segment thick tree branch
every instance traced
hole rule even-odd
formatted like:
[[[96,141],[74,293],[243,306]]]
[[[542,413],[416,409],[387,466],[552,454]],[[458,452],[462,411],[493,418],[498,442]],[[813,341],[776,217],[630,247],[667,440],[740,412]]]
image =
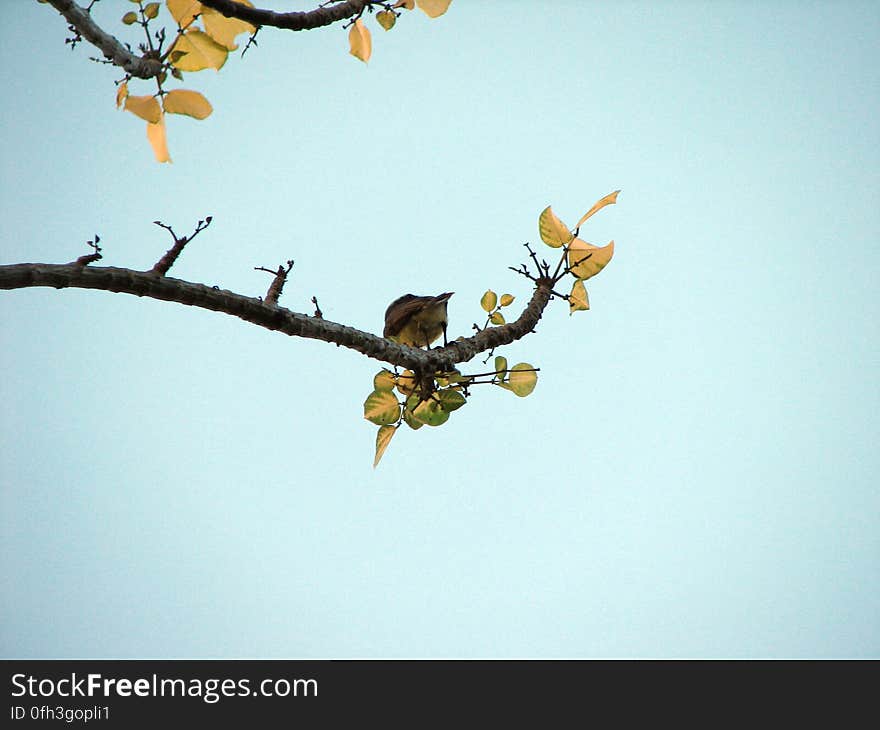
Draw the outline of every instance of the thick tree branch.
[[[258,26],[270,26],[293,31],[309,30],[329,25],[339,21],[360,15],[367,6],[381,4],[370,0],[347,0],[328,7],[320,7],[310,11],[278,12],[246,6],[232,0],[202,0],[202,4],[221,13],[225,16],[237,18]]]
[[[121,67],[129,74],[136,77],[145,79],[157,76],[162,68],[162,63],[157,59],[145,58],[134,54],[124,46],[114,37],[102,30],[94,21],[89,13],[72,0],[47,0],[51,5],[62,14],[75,31],[103,52],[104,56],[116,65]]]
[[[452,370],[456,364],[468,361],[481,352],[513,342],[531,332],[537,324],[551,296],[552,280],[539,280],[532,298],[519,318],[510,324],[486,329],[471,338],[457,340],[442,348],[425,350],[399,345],[382,337],[318,317],[312,317],[225,290],[146,272],[113,267],[96,267],[79,264],[62,264],[24,263],[0,266],[0,290],[42,286],[58,288],[71,287],[102,290],[170,301],[229,314],[263,327],[289,335],[321,340],[352,349],[371,358],[419,372],[428,373]]]

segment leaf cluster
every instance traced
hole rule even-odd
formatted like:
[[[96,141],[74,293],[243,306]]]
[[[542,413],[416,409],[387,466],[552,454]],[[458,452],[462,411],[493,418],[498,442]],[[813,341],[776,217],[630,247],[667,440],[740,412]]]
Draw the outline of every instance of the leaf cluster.
[[[551,278],[554,285],[567,274],[571,274],[575,279],[569,295],[558,295],[569,302],[570,313],[589,309],[589,298],[583,282],[596,275],[610,262],[614,252],[614,240],[602,247],[591,244],[577,237],[581,226],[593,215],[607,205],[616,204],[619,190],[605,196],[596,202],[580,219],[574,229],[569,229],[553,211],[551,206],[547,206],[539,216],[538,226],[541,239],[546,245],[552,248],[562,249],[562,255]],[[537,264],[539,272],[549,277],[549,265]],[[522,271],[516,270],[528,276],[524,266]]]
[[[120,64],[127,70],[125,77],[117,82],[116,104],[147,122],[147,137],[157,162],[170,162],[165,121],[165,114],[179,114],[202,120],[211,115],[213,107],[200,92],[186,89],[168,91],[163,87],[169,76],[182,81],[184,73],[223,68],[230,53],[238,48],[237,38],[246,32],[250,36],[242,54],[254,44],[262,23],[299,30],[343,19],[344,15],[312,25],[305,23],[297,27],[287,24],[294,17],[314,17],[327,12],[326,3],[311,12],[274,13],[255,9],[250,0],[237,0],[233,3],[210,0],[165,0],[164,5],[174,25],[160,27],[163,4],[156,1],[128,0],[137,10],[128,10],[120,17],[123,26],[140,26],[145,38],[138,46],[142,55],[138,56],[122,47],[116,39],[103,33],[88,16],[90,7],[84,10],[74,5],[75,16],[70,27],[75,33],[72,46],[81,39],[80,26],[87,25],[105,40],[88,37],[112,59],[105,62]],[[433,19],[445,13],[452,0],[399,0],[393,3],[365,0],[353,6],[348,17],[355,16],[348,24],[350,53],[364,62],[368,61],[372,52],[371,33],[362,20],[365,11],[375,12],[377,23],[387,31],[392,29],[403,10],[419,8]],[[129,82],[136,76],[153,80],[157,87],[155,93],[144,95],[130,95]],[[146,73],[142,70],[145,62],[153,67]],[[136,70],[128,64],[140,64]]]
[[[383,369],[373,379],[374,388],[364,401],[364,418],[380,427],[377,433],[374,467],[378,464],[398,428],[405,423],[411,430],[417,430],[426,425],[433,427],[441,426],[449,420],[451,414],[466,404],[470,393],[469,389],[475,385],[488,384],[496,385],[521,397],[529,395],[535,388],[537,381],[537,370],[527,363],[520,363],[508,369],[506,358],[498,356],[495,360],[495,371],[465,376],[458,369],[421,376],[409,370],[399,372]]]
[[[412,10],[417,6],[431,18],[435,18],[445,13],[453,0],[399,0],[393,4],[385,4],[382,10],[376,12],[375,18],[378,23],[385,31],[389,31],[395,26],[397,19],[401,13],[399,9]],[[365,63],[369,61],[372,51],[372,36],[369,29],[361,18],[362,12],[350,23],[349,40],[350,54],[357,58]],[[372,5],[368,5],[367,7],[372,13]]]
[[[235,38],[244,33],[255,35],[257,29],[249,23],[235,18],[229,18],[195,0],[166,0],[166,8],[176,25],[173,42],[165,49],[165,39],[169,34],[164,26],[157,31],[150,24],[160,16],[161,5],[157,2],[145,3],[141,0],[129,0],[138,6],[138,11],[128,11],[120,18],[125,25],[141,25],[145,34],[147,44],[140,47],[146,53],[162,62],[162,70],[155,78],[157,92],[147,95],[130,95],[128,85],[132,76],[128,75],[117,85],[116,104],[147,122],[147,137],[158,162],[170,162],[165,123],[165,114],[185,115],[198,120],[206,119],[214,111],[209,101],[198,91],[183,89],[165,91],[164,86],[169,74],[182,81],[184,72],[195,72],[211,68],[218,70],[224,66],[230,52],[238,48]],[[249,0],[240,0],[244,5],[251,6]]]
[[[501,311],[502,308],[510,305],[516,298],[510,294],[504,294],[500,297],[491,289],[485,292],[480,301],[481,308],[488,314],[486,323],[484,327],[491,325],[501,326],[506,323],[505,317]]]

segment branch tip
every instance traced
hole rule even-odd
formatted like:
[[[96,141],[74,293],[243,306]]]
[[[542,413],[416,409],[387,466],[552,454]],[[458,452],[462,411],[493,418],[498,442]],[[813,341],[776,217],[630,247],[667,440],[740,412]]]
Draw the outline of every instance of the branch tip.
[[[198,234],[209,226],[212,220],[212,216],[207,216],[204,220],[199,220],[193,232],[189,237],[185,236],[179,237],[175,234],[171,226],[163,223],[158,220],[153,221],[154,224],[168,231],[174,241],[173,245],[154,266],[150,269],[150,273],[162,276],[166,275],[177,259],[182,252],[185,245],[195,238]]]

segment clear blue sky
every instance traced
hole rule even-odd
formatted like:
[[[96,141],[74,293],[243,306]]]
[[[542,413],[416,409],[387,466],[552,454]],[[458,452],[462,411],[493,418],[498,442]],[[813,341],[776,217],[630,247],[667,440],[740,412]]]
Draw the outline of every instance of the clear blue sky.
[[[880,6],[875,2],[512,3],[459,0],[435,22],[410,12],[390,34],[374,28],[374,56],[367,67],[350,57],[341,28],[296,34],[264,29],[257,48],[220,71],[188,75],[185,86],[205,92],[216,110],[204,123],[177,117],[168,124],[173,165],[154,164],[141,121],[114,108],[116,69],[88,61],[95,49],[65,47],[66,24],[48,5],[3,2],[1,261],[68,262],[87,251],[85,241],[100,233],[107,265],[148,269],[171,243],[157,218],[184,234],[208,214],[215,223],[188,247],[170,275],[258,296],[270,281],[253,267],[296,261],[281,304],[308,313],[315,294],[327,318],[379,333],[386,304],[400,294],[453,291],[450,334],[468,334],[485,288],[529,298],[528,281],[513,274],[546,204],[571,224],[599,197],[620,187],[619,203],[592,218],[581,235],[595,244],[616,240],[616,258],[588,287],[593,310],[570,318],[565,302],[553,302],[535,334],[500,353],[542,368],[538,389],[527,399],[484,388],[442,428],[399,433],[376,471],[371,468],[375,429],[361,414],[378,363],[324,343],[289,338],[213,312],[106,292],[40,289],[0,292],[0,654],[9,657],[857,657],[880,655],[880,253]],[[127,3],[104,0],[94,15],[114,28]]]

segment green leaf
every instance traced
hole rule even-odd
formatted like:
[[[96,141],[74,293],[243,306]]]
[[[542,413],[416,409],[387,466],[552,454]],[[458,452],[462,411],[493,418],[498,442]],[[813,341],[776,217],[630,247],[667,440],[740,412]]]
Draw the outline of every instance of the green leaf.
[[[430,398],[416,405],[412,411],[414,418],[429,426],[435,427],[444,424],[449,418],[449,412],[443,409],[440,403],[434,400],[434,398]]]
[[[438,386],[443,387],[458,383],[462,377],[460,372],[456,368],[455,370],[435,374],[435,379]]]
[[[496,308],[497,302],[497,296],[495,292],[491,290],[487,290],[482,297],[480,301],[481,306],[487,313],[492,311]]]
[[[398,427],[389,425],[383,425],[378,430],[376,441],[376,447],[373,467],[376,467],[383,455],[395,433]]]
[[[152,19],[156,18],[158,15],[160,7],[160,3],[156,2],[152,2],[147,4],[144,8],[144,14],[146,18]]]
[[[537,373],[533,367],[527,363],[520,363],[512,367],[508,381],[510,390],[520,397],[527,397],[534,389],[537,382]]]
[[[406,424],[413,430],[417,430],[424,425],[421,421],[419,421],[413,416],[412,412],[409,408],[405,408],[403,414],[403,419]]]
[[[503,381],[506,375],[507,367],[507,361],[506,357],[502,356],[495,356],[495,364],[496,378]]]
[[[387,425],[396,423],[400,417],[400,405],[396,397],[391,392],[375,390],[367,397],[364,403],[364,418],[378,425]]]
[[[395,13],[385,10],[383,10],[376,13],[376,20],[387,32],[396,24],[396,17]]]
[[[490,322],[494,325],[501,325],[505,324],[505,319],[503,315],[500,311],[496,311],[491,314],[489,318]]]
[[[452,412],[465,405],[466,399],[459,391],[452,389],[446,389],[439,392],[440,405],[445,412]]]

